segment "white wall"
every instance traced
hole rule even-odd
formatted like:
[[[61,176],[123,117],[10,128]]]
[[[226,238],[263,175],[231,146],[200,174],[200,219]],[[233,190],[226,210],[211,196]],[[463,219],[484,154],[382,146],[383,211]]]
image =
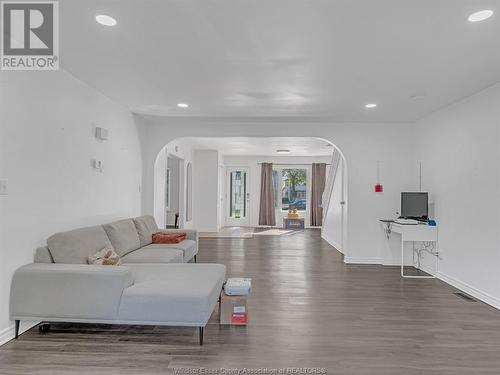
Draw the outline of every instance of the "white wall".
[[[180,160],[174,157],[170,156],[167,160],[167,166],[170,171],[170,204],[169,209],[167,213],[167,225],[175,225],[175,214],[179,212],[180,190],[179,191],[180,179]]]
[[[154,208],[153,215],[159,228],[166,228],[166,198],[165,194],[166,184],[167,153],[167,148],[163,148],[159,153],[157,157],[156,161],[154,165],[154,173],[155,177],[154,184]]]
[[[8,180],[8,195],[0,195],[0,344],[14,335],[8,312],[10,283],[14,270],[20,266],[32,262],[35,248],[44,245],[48,237],[56,232],[87,225],[97,224],[140,214],[140,189],[142,169],[141,153],[137,130],[133,118],[129,112],[63,71],[53,72],[14,72],[0,72],[0,180]],[[93,135],[95,123],[109,130],[109,141],[98,142]],[[91,168],[91,160],[95,158],[102,159],[104,167],[102,174]]]
[[[249,212],[250,226],[258,226],[260,199],[261,168],[260,163],[265,162],[270,162],[276,164],[284,163],[285,164],[307,164],[304,168],[308,170],[307,177],[307,187],[309,192],[311,184],[311,163],[329,163],[332,157],[305,157],[283,156],[232,156],[228,155],[223,158],[225,167],[244,167],[249,168],[249,187],[250,199]],[[288,213],[281,213],[281,216],[276,216],[276,226],[282,226],[282,217]],[[309,206],[304,216],[306,220],[306,225],[309,226],[310,218]],[[229,208],[226,204],[223,205],[224,219],[227,215]],[[227,183],[224,183],[224,189],[227,189]]]
[[[153,168],[156,155],[170,141],[184,137],[277,137],[285,135],[291,137],[318,137],[332,142],[339,148],[345,157],[348,173],[348,202],[346,206],[348,213],[348,230],[344,246],[345,260],[349,262],[382,263],[382,257],[377,243],[380,233],[379,218],[392,217],[399,206],[400,192],[414,187],[413,170],[408,167],[414,164],[411,124],[403,123],[377,124],[342,123],[316,122],[290,118],[270,120],[221,118],[221,119],[146,117],[142,120],[145,128],[143,132],[144,166],[143,212],[153,212]],[[372,191],[376,180],[376,160],[382,161],[382,181],[385,193],[377,194]]]
[[[423,191],[430,191],[430,198],[434,203],[435,216],[438,224],[440,257],[437,270],[434,258],[427,255],[424,265],[425,269],[431,271],[444,280],[500,308],[500,219],[500,83],[477,94],[439,111],[416,123],[415,127],[416,149],[416,159],[422,161]]]
[[[219,229],[219,215],[220,211],[219,206],[220,198],[219,181],[219,155],[218,151],[212,150],[194,150],[193,173],[193,192],[194,196],[193,203],[193,215],[196,227],[199,231],[208,232],[217,232]]]

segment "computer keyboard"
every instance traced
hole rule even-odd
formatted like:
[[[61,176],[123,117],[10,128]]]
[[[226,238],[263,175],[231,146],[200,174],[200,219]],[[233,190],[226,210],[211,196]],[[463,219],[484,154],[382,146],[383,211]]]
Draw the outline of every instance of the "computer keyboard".
[[[394,222],[398,224],[409,225],[418,225],[420,222],[416,220],[412,219],[397,218]]]

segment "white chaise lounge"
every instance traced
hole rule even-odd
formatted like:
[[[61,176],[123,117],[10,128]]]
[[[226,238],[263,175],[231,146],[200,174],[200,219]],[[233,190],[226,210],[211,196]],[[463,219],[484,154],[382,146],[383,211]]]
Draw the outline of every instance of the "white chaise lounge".
[[[18,335],[20,321],[68,322],[120,324],[131,324],[199,327],[200,345],[203,345],[203,331],[217,303],[225,278],[225,266],[220,264],[186,264],[181,261],[194,256],[193,250],[186,256],[188,246],[180,249],[150,246],[149,237],[155,230],[151,225],[152,216],[132,219],[149,225],[136,225],[136,235],[141,232],[142,240],[125,231],[125,227],[131,230],[130,222],[114,225],[114,232],[105,226],[90,227],[54,235],[48,239],[48,247],[37,250],[35,263],[21,267],[14,274],[11,287],[10,316],[16,323],[16,339]],[[86,256],[110,245],[121,255],[125,264],[121,266],[98,266],[85,264]],[[126,257],[136,252],[142,254],[131,259]],[[189,235],[197,237],[193,230]],[[133,249],[137,244],[145,246]],[[169,257],[172,251],[174,258]]]

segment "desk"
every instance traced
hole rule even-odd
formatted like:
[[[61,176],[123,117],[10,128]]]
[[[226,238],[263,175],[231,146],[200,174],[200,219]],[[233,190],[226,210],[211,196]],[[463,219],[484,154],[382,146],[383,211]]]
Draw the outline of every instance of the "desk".
[[[395,233],[401,236],[401,277],[406,278],[436,278],[433,276],[412,276],[404,274],[404,242],[433,242],[437,248],[438,238],[438,230],[437,226],[430,226],[426,224],[410,225],[399,224],[394,222],[385,222],[386,226],[386,233],[389,239],[391,233]],[[437,256],[437,252],[431,254]]]

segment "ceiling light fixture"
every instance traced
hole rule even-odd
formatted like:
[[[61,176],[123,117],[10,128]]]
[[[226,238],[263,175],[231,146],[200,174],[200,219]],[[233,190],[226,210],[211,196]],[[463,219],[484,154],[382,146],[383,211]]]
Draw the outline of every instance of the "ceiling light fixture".
[[[494,12],[491,10],[482,10],[472,14],[468,17],[468,21],[471,22],[479,22],[485,20],[489,18],[493,15]]]
[[[424,94],[415,94],[411,96],[410,99],[415,100],[422,100],[426,98],[426,95]]]
[[[372,108],[376,108],[377,106],[377,104],[375,103],[369,103],[365,105],[365,108],[372,109]]]
[[[188,108],[189,106],[188,104],[184,103],[179,103],[178,102],[177,107],[182,108]]]
[[[106,15],[104,15],[100,14],[102,15],[97,15],[95,18],[98,23],[105,26],[115,26],[117,25],[117,21],[113,17]]]
[[[289,154],[290,152],[290,150],[286,149],[280,149],[276,151],[279,154]]]

